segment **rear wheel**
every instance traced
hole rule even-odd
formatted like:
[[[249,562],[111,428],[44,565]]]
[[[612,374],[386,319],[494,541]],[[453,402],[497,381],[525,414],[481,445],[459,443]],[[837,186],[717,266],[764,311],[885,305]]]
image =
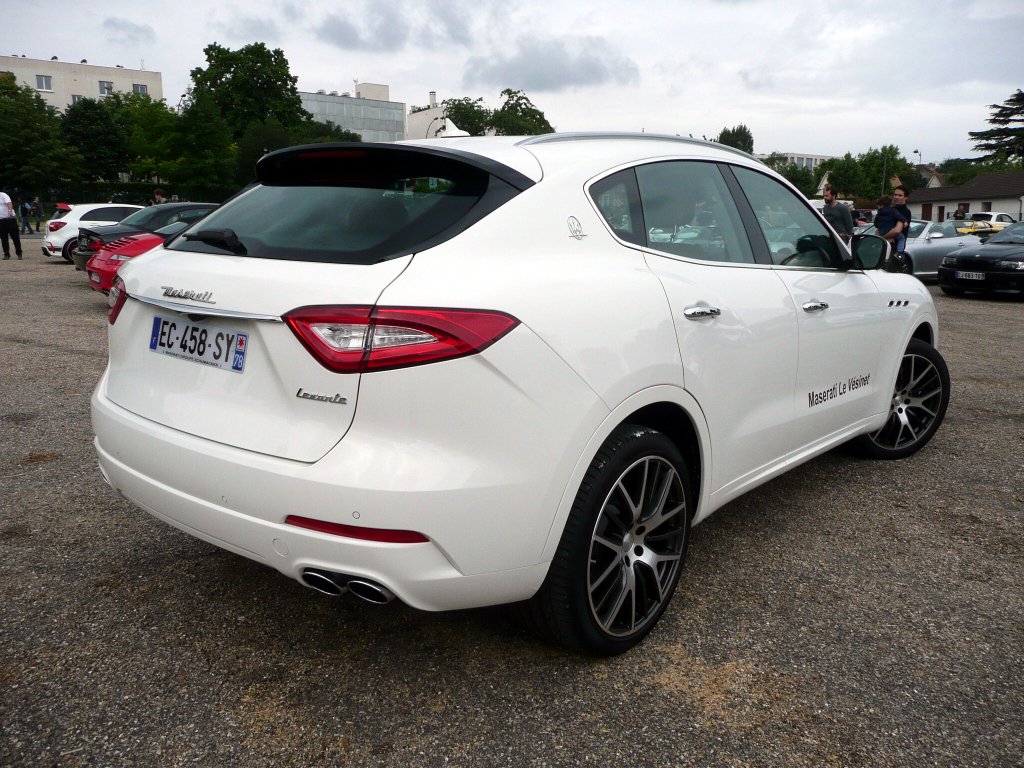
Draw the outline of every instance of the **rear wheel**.
[[[964,295],[965,291],[959,288],[943,286],[940,286],[941,289],[945,294],[953,296],[960,296]]]
[[[912,339],[901,361],[890,406],[890,411],[885,425],[876,432],[855,438],[851,445],[865,456],[881,459],[898,459],[911,455],[927,444],[943,421],[950,395],[950,379],[945,361],[936,349],[923,341]]]
[[[61,252],[62,258],[69,263],[74,263],[73,253],[77,245],[77,238],[70,238],[64,245]]]
[[[684,459],[673,442],[656,430],[625,424],[612,434],[593,461],[581,485],[546,580],[536,595],[522,607],[535,628],[565,647],[607,657],[624,652],[642,640],[663,614],[677,585],[688,542],[692,513],[688,498],[688,477]]]

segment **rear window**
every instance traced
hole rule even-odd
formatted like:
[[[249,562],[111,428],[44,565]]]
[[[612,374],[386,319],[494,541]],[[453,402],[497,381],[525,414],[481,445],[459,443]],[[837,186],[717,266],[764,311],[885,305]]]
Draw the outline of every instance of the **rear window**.
[[[259,183],[240,194],[186,232],[169,247],[173,250],[230,253],[258,258],[355,264],[370,264],[425,249],[454,236],[518,193],[518,189],[484,168],[458,157],[374,144],[364,148],[305,148],[268,155],[258,164]]]

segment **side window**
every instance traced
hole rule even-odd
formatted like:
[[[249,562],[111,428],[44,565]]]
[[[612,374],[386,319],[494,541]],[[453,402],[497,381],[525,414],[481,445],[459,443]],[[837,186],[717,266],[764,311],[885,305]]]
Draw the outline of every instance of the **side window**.
[[[89,220],[100,221],[119,222],[137,209],[118,207],[98,208],[86,216]]]
[[[813,214],[809,206],[786,187],[767,175],[745,168],[733,166],[733,171],[752,207],[769,246],[773,263],[781,265],[820,268],[838,268],[842,262],[842,256],[838,245],[825,224]]]
[[[752,264],[755,260],[738,211],[719,168],[713,163],[689,161],[672,161],[638,166],[636,170],[648,247],[684,257],[709,261]]]
[[[590,188],[589,192],[599,211],[616,235],[625,241],[644,246],[643,223],[633,170],[621,171],[594,183]]]

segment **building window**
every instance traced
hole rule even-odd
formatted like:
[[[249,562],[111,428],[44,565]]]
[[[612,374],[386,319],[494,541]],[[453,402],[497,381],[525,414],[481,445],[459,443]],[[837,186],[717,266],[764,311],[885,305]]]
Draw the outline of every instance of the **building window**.
[[[133,84],[133,93],[138,94],[148,94],[148,86],[145,84]]]
[[[37,81],[36,89],[42,91],[52,91],[52,76],[44,75],[36,75],[36,83]]]
[[[113,93],[113,81],[99,81],[99,94],[104,97]]]
[[[81,101],[85,98],[83,95],[72,95],[71,100],[71,104],[75,104]]]

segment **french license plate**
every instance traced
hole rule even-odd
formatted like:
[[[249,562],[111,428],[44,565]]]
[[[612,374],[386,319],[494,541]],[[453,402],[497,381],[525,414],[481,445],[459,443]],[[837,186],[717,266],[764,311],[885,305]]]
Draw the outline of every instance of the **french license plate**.
[[[243,373],[248,346],[248,334],[231,329],[207,324],[195,324],[181,318],[166,318],[155,316],[153,322],[149,346],[152,351],[191,361],[225,370]]]
[[[974,272],[956,271],[955,275],[957,279],[984,280],[985,276],[983,272]]]

